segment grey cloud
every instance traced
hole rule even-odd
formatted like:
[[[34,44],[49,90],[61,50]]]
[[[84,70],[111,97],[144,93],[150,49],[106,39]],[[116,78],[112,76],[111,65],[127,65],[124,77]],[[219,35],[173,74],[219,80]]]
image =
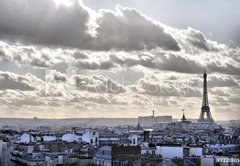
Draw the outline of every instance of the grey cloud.
[[[229,98],[229,102],[232,103],[239,104],[240,102],[240,97],[239,96],[237,97],[231,97]]]
[[[102,53],[106,58],[104,59],[98,58],[95,60],[85,59],[83,60],[77,60],[72,64],[76,67],[80,69],[84,69],[95,70],[99,69],[104,70],[115,68],[119,66],[126,68],[129,68],[137,66],[142,66],[146,68],[153,69],[162,70],[173,71],[181,73],[197,73],[199,74],[203,72],[204,68],[207,68],[208,72],[211,73],[217,72],[222,73],[233,75],[237,75],[240,73],[240,69],[238,68],[239,62],[235,60],[230,57],[230,52],[225,54],[215,53],[218,55],[212,55],[212,53],[207,55],[202,54],[200,55],[195,55],[180,53],[176,53],[161,51],[153,51],[148,53],[140,52],[118,52],[112,53],[106,52]],[[94,59],[94,55],[90,58]]]
[[[212,100],[215,101],[211,103],[211,105],[218,106],[230,106],[230,104],[228,100],[227,99],[227,98],[221,96],[217,96]]]
[[[204,66],[203,66],[196,61],[188,58],[183,55],[179,55],[165,52],[155,52],[150,56],[146,54],[142,53],[136,54],[136,57],[131,57],[131,55],[128,55],[124,57],[122,57],[116,54],[117,55],[110,55],[110,61],[123,67],[127,67],[142,66],[148,68],[160,70],[165,70],[178,72],[183,73],[202,73]]]
[[[153,56],[146,55],[142,54],[138,54],[134,56],[130,54],[126,54],[126,56],[119,55],[115,54],[111,54],[110,57],[110,61],[114,62],[114,63],[124,67],[133,67],[139,65],[150,68],[154,68],[157,67],[155,63],[157,61],[155,61]]]
[[[207,69],[209,73],[217,72],[232,75],[239,75],[240,71],[239,65],[240,65],[238,58],[239,50],[226,50],[222,52],[215,52],[191,54],[186,54],[183,52],[176,52],[162,51],[158,50],[146,52],[141,51],[121,52],[117,51],[105,52],[100,52],[77,50],[64,49],[42,48],[37,47],[33,46],[20,46],[16,45],[12,46],[7,44],[3,42],[0,42],[0,51],[3,51],[2,57],[9,61],[13,61],[19,64],[27,64],[38,67],[48,67],[62,71],[63,71],[70,66],[75,67],[79,69],[92,70],[106,70],[115,68],[120,67],[129,68],[137,66],[142,66],[146,68],[160,70],[164,70],[173,71],[181,73],[202,73],[204,68],[208,68]]]
[[[102,10],[99,17],[97,19],[98,28],[96,29],[97,33],[97,37],[95,41],[94,40],[95,44],[98,49],[108,50],[112,49],[135,50],[151,49],[159,47],[168,50],[180,51],[180,48],[176,40],[169,34],[164,31],[163,27],[142,15],[141,13],[133,9],[127,8],[123,8],[118,6],[115,12],[108,11]]]
[[[111,104],[111,101],[107,98],[103,96],[98,96],[92,97],[93,96],[89,97],[82,97],[81,100],[86,101],[87,101],[103,104]]]
[[[88,59],[89,57],[89,55],[83,52],[77,51],[76,50],[73,54],[73,57],[76,59]]]
[[[202,32],[194,29],[193,28],[189,28],[185,31],[187,32],[186,36],[187,36],[186,40],[191,44],[196,47],[203,50],[208,51],[218,51],[218,47],[217,49],[211,42],[207,40]]]
[[[202,33],[199,31],[197,31],[193,29],[189,28],[188,31],[188,35],[187,39],[192,45],[202,49],[206,51],[209,51],[210,49],[208,45],[207,41],[204,36],[203,33]]]
[[[142,94],[145,94],[153,96],[171,96],[190,97],[200,97],[201,95],[201,90],[197,87],[192,86],[191,82],[187,79],[185,80],[181,80],[181,76],[179,76],[177,80],[169,80],[168,78],[172,77],[165,74],[162,75],[160,74],[158,75],[151,75],[147,76],[142,79],[139,80],[135,85],[131,86],[131,88],[134,92]]]
[[[5,58],[6,56],[4,52],[2,51],[4,50],[0,50],[0,58],[6,59]]]
[[[45,77],[45,81],[50,82],[56,82],[54,81],[59,82],[59,81],[62,82],[66,82],[67,80],[67,78],[65,74],[60,72],[54,71],[56,70],[52,70],[48,72]]]
[[[77,67],[78,69],[97,70],[106,70],[119,67],[128,67],[141,66],[152,69],[173,71],[185,73],[201,73],[206,66],[209,72],[217,72],[235,75],[239,75],[240,71],[239,66],[239,49],[232,49],[207,39],[202,32],[191,28],[184,30],[175,29],[171,31],[169,28],[143,15],[138,11],[129,8],[117,7],[115,11],[102,10],[95,14],[96,20],[92,19],[89,9],[80,4],[76,3],[70,7],[62,6],[56,7],[52,1],[43,0],[43,1],[38,0],[34,1],[28,0],[19,1],[15,0],[2,0],[0,4],[4,8],[0,12],[0,35],[3,39],[18,38],[27,41],[33,40],[38,43],[46,44],[49,47],[34,46],[23,47],[16,44],[2,44],[0,41],[0,57],[17,62],[21,64],[27,64],[38,67],[49,67],[63,70],[69,66]],[[67,51],[50,47],[51,44],[61,46],[61,45],[79,48],[79,50]],[[95,51],[103,50],[106,58],[96,58],[91,54]],[[96,35],[90,35],[90,27],[89,22],[95,21]],[[123,56],[119,56],[116,50],[124,50]],[[147,54],[142,51],[147,49],[153,49]],[[195,50],[188,54],[188,49]],[[89,48],[92,52],[83,51]],[[17,16],[14,10],[18,11]],[[10,18],[13,22],[8,22]],[[192,48],[196,47],[197,51]],[[160,49],[154,49],[160,47]]]
[[[151,49],[159,47],[168,50],[180,51],[180,48],[176,40],[169,34],[164,31],[164,28],[152,20],[148,19],[139,12],[133,9],[118,7],[116,12],[103,11],[96,13],[85,7],[77,1],[71,6],[57,6],[50,0],[22,0],[21,2],[17,0],[2,0],[0,3],[1,8],[0,13],[0,38],[15,41],[21,41],[27,43],[43,44],[49,46],[59,46],[72,47],[81,49],[100,50],[109,50],[113,49],[122,50],[136,50]]]
[[[95,70],[99,69],[101,70],[105,70],[110,69],[116,66],[115,65],[113,62],[112,62],[108,60],[102,61],[88,61],[78,60],[80,61],[73,62],[73,66],[78,68],[79,69]]]
[[[190,59],[183,55],[183,56],[178,55],[174,54],[166,54],[161,56],[161,63],[162,61],[161,68],[162,70],[166,70],[179,72],[186,73],[201,73],[203,70],[203,66],[194,60],[192,59]]]
[[[32,95],[30,99],[30,97],[26,97],[21,99],[12,98],[12,101],[8,104],[13,105],[17,107],[26,106],[30,105],[28,106],[41,106],[46,105],[46,103],[42,101],[39,101],[39,98],[33,98]]]
[[[81,75],[77,74],[69,75],[67,73],[63,73],[53,70],[49,70],[51,71],[46,72],[46,76],[44,86],[43,84],[39,90],[38,95],[42,97],[58,97],[63,98],[66,100],[73,100],[70,98],[82,96],[85,94],[117,94],[124,93],[127,91],[126,90],[123,86],[107,77],[102,76],[98,75]]]
[[[48,105],[51,106],[56,107],[63,106],[61,104],[55,101],[48,101]]]
[[[51,62],[49,61],[51,61],[49,56],[43,53],[40,53],[40,55],[38,51],[38,53],[32,48],[23,48],[22,52],[28,57],[25,59],[21,58],[23,57],[23,54],[20,53],[15,56],[14,60],[21,62],[28,61],[29,61],[30,65],[40,67],[49,67]]]
[[[124,101],[123,98],[121,98],[118,96],[110,94],[102,94],[90,93],[82,96],[78,96],[73,98],[69,100],[72,103],[79,103],[83,106],[94,106],[92,105],[100,106],[97,104],[105,104],[122,105],[126,105],[128,104],[128,100]]]
[[[239,107],[239,104],[240,100],[239,96],[233,96],[235,97],[227,96],[215,96],[214,99],[215,102],[213,102],[213,105],[220,106],[231,106],[233,109],[234,105],[238,107]],[[231,112],[232,110],[230,109],[229,111]]]
[[[130,54],[126,53],[126,55],[122,56],[117,54],[113,55],[110,55],[110,60],[116,64],[125,67],[133,67],[138,65],[153,69],[173,71],[181,73],[199,73],[199,74],[203,72],[204,68],[207,68],[208,72],[212,73],[215,72],[223,73],[233,75],[239,75],[240,71],[239,67],[237,67],[240,63],[226,56],[229,56],[220,54],[216,55],[193,55],[181,53],[172,53],[166,52],[156,51],[154,52],[150,52],[151,56],[147,54],[143,53],[136,53]]]
[[[213,71],[227,74],[232,75],[239,75],[240,71],[240,68],[232,64],[228,63],[225,64],[225,66],[221,66],[216,63],[215,63],[211,65],[208,65],[208,69],[211,71]],[[223,56],[222,58],[224,58]]]
[[[88,29],[87,24],[89,20],[89,14],[87,10],[77,3],[69,7],[59,6],[61,7],[56,7],[53,1],[45,0],[34,0],[36,1],[26,0],[21,1],[15,0],[2,0],[0,3],[1,8],[0,13],[0,34],[3,38],[18,39],[29,42],[35,42],[35,43],[59,45],[76,47],[80,47],[80,45],[87,41],[90,35],[86,32]]]
[[[36,85],[40,82],[42,82],[39,79],[34,76],[30,74],[28,74],[24,76],[19,75],[8,72],[0,72],[0,88],[1,90],[8,89],[12,89],[26,91],[31,91],[36,89],[37,87]]]
[[[170,96],[191,97],[198,97],[202,96],[202,92],[203,80],[202,75],[195,74],[195,75],[175,73],[171,72],[165,72],[161,73],[148,75],[136,82],[134,85],[130,86],[133,91],[137,93],[150,95],[155,96]],[[217,96],[233,96],[233,92],[230,91],[234,88],[238,91],[239,85],[238,81],[239,81],[236,77],[227,75],[219,74],[220,75],[212,74],[208,74],[208,87],[210,95]]]
[[[234,76],[223,74],[209,74],[208,72],[207,80],[208,88],[214,92],[217,91],[220,93],[219,90],[220,87],[223,91],[224,88],[235,88],[239,86],[238,80],[239,81],[238,77],[234,75]],[[202,87],[203,85],[203,78],[202,74],[200,75],[190,76],[191,81],[192,79],[192,83],[191,85],[195,87]]]
[[[10,45],[4,42],[0,42],[0,56],[2,56],[4,60],[11,61],[9,62],[13,61],[17,63],[18,64],[25,64],[30,65],[36,67],[40,67],[44,68],[48,67],[53,63],[52,60],[51,56],[45,53],[33,46],[23,47],[25,46],[14,45]]]
[[[217,75],[213,76],[210,76],[208,79],[208,83],[209,87],[226,87],[239,86],[236,79],[232,76],[222,75],[215,76]]]
[[[195,61],[187,58],[183,56],[178,55],[164,52],[160,53],[156,52],[155,55],[150,56],[146,54],[137,54],[136,57],[131,57],[131,55],[123,57],[121,57],[118,55],[113,55],[115,54],[110,55],[110,61],[121,66],[126,67],[132,67],[140,65],[145,67],[154,69],[163,70],[173,71],[185,73],[201,73],[203,70],[203,66],[202,66]]]
[[[76,86],[81,90],[86,90],[90,92],[99,93],[110,93],[115,94],[122,93],[126,92],[125,88],[119,84],[108,78],[106,78],[102,76],[95,76],[97,75],[90,76],[86,76],[76,75],[72,77],[75,79],[76,79]]]
[[[95,95],[93,96],[85,96],[80,98],[80,100],[86,101],[88,102],[92,102],[100,104],[105,104],[120,105],[127,105],[128,103],[128,101],[123,101],[119,98],[115,96],[116,97],[109,95],[104,95],[106,96],[100,95]]]
[[[226,91],[224,88],[223,91],[221,87],[221,89],[217,89],[213,88],[214,89],[210,89],[210,93],[217,96],[229,96],[231,95],[227,92]]]

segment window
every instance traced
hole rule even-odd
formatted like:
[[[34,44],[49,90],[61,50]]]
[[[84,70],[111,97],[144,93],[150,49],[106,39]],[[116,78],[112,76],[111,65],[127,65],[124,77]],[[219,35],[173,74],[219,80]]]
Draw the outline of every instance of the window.
[[[136,144],[136,141],[134,137],[133,140],[133,144]]]

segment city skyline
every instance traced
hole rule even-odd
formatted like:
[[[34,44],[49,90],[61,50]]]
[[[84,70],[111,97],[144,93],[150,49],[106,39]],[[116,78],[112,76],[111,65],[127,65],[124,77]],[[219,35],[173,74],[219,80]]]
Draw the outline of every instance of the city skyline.
[[[134,118],[149,115],[153,109],[157,116],[170,115],[177,119],[182,118],[182,109],[184,109],[187,119],[198,119],[201,111],[203,91],[203,71],[207,70],[208,99],[214,121],[240,119],[240,87],[240,52],[237,29],[239,25],[228,18],[237,18],[240,10],[232,10],[237,8],[239,2],[233,0],[230,4],[226,1],[216,2],[195,2],[208,13],[202,14],[195,10],[197,5],[191,1],[186,1],[178,7],[172,4],[176,1],[152,1],[150,5],[138,2],[128,2],[124,0],[112,1],[106,0],[101,3],[94,0],[89,1],[71,0],[66,1],[60,0],[24,0],[20,1],[14,0],[1,0],[0,21],[0,118],[55,118],[59,119],[70,118]],[[221,21],[229,26],[219,27],[218,10],[210,10],[214,5],[216,9],[227,8]],[[180,10],[185,8],[194,8],[181,14]],[[168,15],[167,8],[177,9]],[[189,13],[196,17],[199,23],[190,17]],[[178,20],[177,15],[186,19],[186,21]],[[155,3],[159,5],[162,10],[157,10]]]

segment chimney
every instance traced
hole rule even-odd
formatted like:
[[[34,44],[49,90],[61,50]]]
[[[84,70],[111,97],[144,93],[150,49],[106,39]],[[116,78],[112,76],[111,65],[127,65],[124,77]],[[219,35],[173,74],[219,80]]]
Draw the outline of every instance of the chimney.
[[[154,109],[153,112],[153,118],[155,116],[154,113]]]
[[[144,142],[149,142],[150,132],[151,131],[145,130],[144,133]]]

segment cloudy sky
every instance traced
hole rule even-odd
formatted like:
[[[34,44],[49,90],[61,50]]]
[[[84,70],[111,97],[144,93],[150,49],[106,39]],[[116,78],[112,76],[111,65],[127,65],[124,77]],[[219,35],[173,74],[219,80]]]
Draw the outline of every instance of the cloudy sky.
[[[31,118],[35,116],[42,118],[119,117],[133,117],[149,115],[154,108],[156,115],[171,115],[175,118],[181,118],[182,109],[186,109],[186,118],[199,118],[202,98],[202,75],[205,68],[208,75],[209,102],[214,120],[240,119],[240,113],[240,47],[240,24],[239,20],[240,12],[240,2],[236,0],[230,2],[226,0],[199,1],[187,0],[137,0],[132,1],[124,0],[88,0],[84,1],[68,0],[0,0],[0,117],[18,117]]]

